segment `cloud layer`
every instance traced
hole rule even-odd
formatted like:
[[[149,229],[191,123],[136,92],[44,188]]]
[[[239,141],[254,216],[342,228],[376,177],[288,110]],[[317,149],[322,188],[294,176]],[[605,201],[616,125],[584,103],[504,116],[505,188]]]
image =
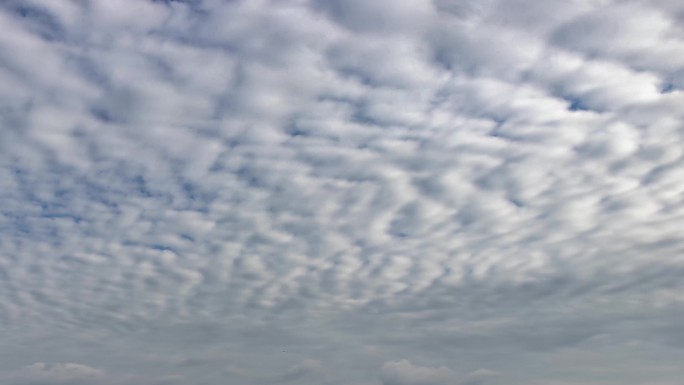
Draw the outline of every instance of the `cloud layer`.
[[[684,374],[677,365],[683,358],[682,306],[684,183],[684,7],[680,1],[384,0],[115,1],[11,0],[0,4],[0,230],[0,379],[9,384],[359,384],[409,385],[470,384],[672,384]]]

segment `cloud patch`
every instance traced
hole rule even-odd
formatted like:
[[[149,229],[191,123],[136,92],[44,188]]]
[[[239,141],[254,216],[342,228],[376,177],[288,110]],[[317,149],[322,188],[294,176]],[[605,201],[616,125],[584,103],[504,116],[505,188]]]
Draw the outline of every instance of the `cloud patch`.
[[[419,366],[413,364],[407,360],[385,362],[382,368],[382,381],[383,385],[434,385],[451,383],[454,379],[455,375],[453,371],[445,367],[440,367],[436,368]]]

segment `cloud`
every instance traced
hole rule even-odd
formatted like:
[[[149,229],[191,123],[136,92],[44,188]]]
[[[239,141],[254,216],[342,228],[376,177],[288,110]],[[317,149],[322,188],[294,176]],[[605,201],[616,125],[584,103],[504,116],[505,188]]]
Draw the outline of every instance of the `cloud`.
[[[413,364],[407,360],[385,362],[382,368],[382,381],[384,385],[434,385],[452,383],[454,376],[454,372],[445,367],[440,367],[436,368],[419,366]]]
[[[499,373],[488,369],[477,369],[464,376],[459,376],[452,370],[444,366],[437,367],[433,367],[417,365],[406,359],[395,361],[388,361],[383,364],[381,370],[381,381],[383,385],[429,385],[452,384],[474,385],[487,383],[491,380],[499,376]]]
[[[61,363],[50,365],[40,362],[27,366],[12,376],[7,380],[12,384],[28,384],[33,385],[50,384],[87,384],[95,382],[102,381],[105,372],[85,365],[73,363]]]
[[[380,378],[388,384],[478,382],[477,369],[488,367],[508,383],[665,383],[681,378],[681,254],[682,174],[684,38],[681,3],[674,1],[350,1],[103,1],[12,1],[0,4],[0,198],[0,279],[1,371],[17,381],[61,381],[129,381],[189,384],[319,382],[361,384]],[[582,374],[581,356],[594,350],[603,369]]]
[[[153,378],[122,373],[109,372],[83,364],[71,363],[56,363],[50,364],[39,362],[27,366],[19,370],[0,375],[2,382],[11,385],[77,385],[81,384],[94,385],[130,385],[134,384],[165,385],[185,383],[187,379],[180,375],[170,375]]]
[[[290,367],[285,373],[274,377],[272,381],[274,383],[286,383],[300,381],[305,377],[314,377],[319,381],[323,381],[323,383],[331,383],[331,376],[326,368],[319,362],[315,360],[309,359]]]

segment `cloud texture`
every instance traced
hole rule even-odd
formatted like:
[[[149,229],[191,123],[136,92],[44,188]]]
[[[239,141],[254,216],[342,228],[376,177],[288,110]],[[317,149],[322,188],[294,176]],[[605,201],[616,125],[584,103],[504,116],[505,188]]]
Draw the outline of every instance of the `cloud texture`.
[[[482,0],[242,0],[10,0],[0,3],[0,291],[0,380],[7,385],[257,384],[436,385],[444,384],[673,385],[683,377],[684,237],[684,2],[673,0]]]

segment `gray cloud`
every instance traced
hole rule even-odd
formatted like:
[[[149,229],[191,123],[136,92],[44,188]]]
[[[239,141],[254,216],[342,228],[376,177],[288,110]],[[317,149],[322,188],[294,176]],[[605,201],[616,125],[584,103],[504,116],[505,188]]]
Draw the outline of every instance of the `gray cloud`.
[[[158,385],[162,385],[182,383],[186,380],[183,376],[177,375],[170,375],[154,379],[118,373],[108,373],[100,369],[81,364],[71,363],[61,363],[47,364],[42,362],[38,362],[27,366],[14,372],[4,373],[0,378],[5,383],[12,385],[76,385],[80,384],[115,385],[141,384]]]
[[[0,6],[0,144],[0,326],[0,378],[23,384],[79,383],[275,384],[279,383],[384,384],[498,383],[618,384],[668,383],[681,378],[681,311],[683,152],[682,76],[684,60],[681,4],[675,1],[298,1],[30,1],[7,1]]]
[[[9,381],[14,384],[29,384],[33,385],[42,384],[81,384],[90,383],[94,381],[101,381],[104,374],[101,370],[84,365],[72,363],[61,363],[50,366],[44,363],[35,363],[24,368],[15,374],[10,376]]]

